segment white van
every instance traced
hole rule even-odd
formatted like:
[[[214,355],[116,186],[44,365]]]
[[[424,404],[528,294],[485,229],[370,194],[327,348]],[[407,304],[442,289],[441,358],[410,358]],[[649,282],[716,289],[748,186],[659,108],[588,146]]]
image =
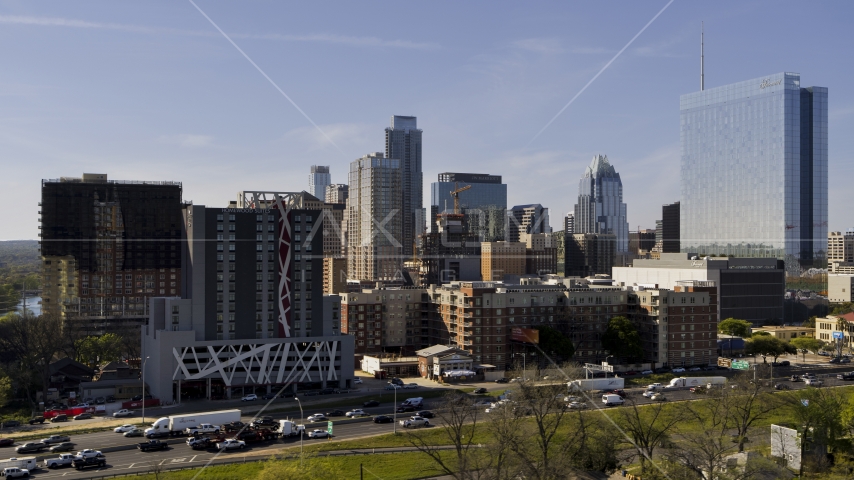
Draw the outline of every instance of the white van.
[[[402,404],[404,406],[412,406],[417,408],[423,405],[423,398],[421,397],[415,397],[413,398],[409,398],[405,400]]]
[[[602,396],[602,402],[607,406],[621,405],[624,404],[624,399],[616,394],[606,394]]]
[[[17,458],[13,457],[5,460],[0,460],[0,470],[11,467],[24,468],[22,469],[32,470],[37,468],[37,461],[35,457],[25,457]]]

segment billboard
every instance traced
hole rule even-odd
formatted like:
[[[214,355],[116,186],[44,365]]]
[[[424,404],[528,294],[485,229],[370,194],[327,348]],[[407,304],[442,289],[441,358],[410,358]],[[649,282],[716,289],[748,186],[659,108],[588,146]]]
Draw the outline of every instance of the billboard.
[[[539,330],[517,327],[513,327],[511,330],[511,335],[510,340],[527,343],[538,344],[539,342]]]
[[[843,340],[844,338],[844,332],[840,331],[833,331],[832,334],[832,338],[838,340]]]

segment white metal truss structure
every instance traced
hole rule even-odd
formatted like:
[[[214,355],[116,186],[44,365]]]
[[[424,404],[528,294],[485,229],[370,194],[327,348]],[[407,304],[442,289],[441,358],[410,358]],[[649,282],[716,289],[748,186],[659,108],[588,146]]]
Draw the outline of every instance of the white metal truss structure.
[[[303,342],[295,341],[197,346],[199,347],[173,347],[173,354],[178,364],[173,374],[173,380],[202,380],[218,373],[226,386],[233,386],[236,377],[243,380],[242,384],[283,384],[304,382],[335,381],[340,377],[335,365],[335,359],[340,347],[340,341]],[[296,357],[294,361],[287,361],[290,356]],[[310,370],[314,367],[318,368],[314,373]]]

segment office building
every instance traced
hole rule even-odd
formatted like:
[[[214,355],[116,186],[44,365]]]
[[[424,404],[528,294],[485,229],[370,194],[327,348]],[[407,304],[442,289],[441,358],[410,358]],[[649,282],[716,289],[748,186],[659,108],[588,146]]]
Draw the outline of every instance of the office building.
[[[662,232],[662,253],[680,253],[680,203],[676,202],[668,205],[663,205],[662,210],[662,222],[661,226]]]
[[[613,234],[616,239],[616,253],[621,254],[628,252],[628,235],[627,208],[623,200],[623,191],[620,176],[609,162],[607,156],[596,155],[585,171],[579,183],[579,193],[574,212],[574,234]]]
[[[502,281],[505,275],[524,275],[526,267],[526,244],[519,242],[483,242],[481,245],[481,278],[485,281]]]
[[[662,253],[659,260],[636,259],[631,267],[613,267],[612,278],[619,284],[626,286],[643,286],[656,285],[660,288],[674,288],[681,281],[712,281],[718,288],[718,319],[736,318],[749,321],[758,326],[783,322],[783,301],[785,289],[785,272],[782,260],[772,258],[698,257],[692,254],[680,253]]]
[[[350,165],[349,184],[351,194],[347,206],[348,274],[351,279],[368,281],[391,280],[400,278],[403,260],[405,239],[402,231],[405,216],[401,215],[399,200],[402,195],[402,172],[400,159],[385,158],[381,152],[374,152],[354,161]]]
[[[680,96],[681,153],[680,250],[684,252],[752,257],[770,257],[784,260],[790,274],[798,275],[801,269],[825,258],[827,233],[828,124],[827,87],[802,87],[798,73],[779,73]]]
[[[850,312],[842,315],[829,315],[824,318],[816,318],[815,323],[815,338],[833,345],[838,341],[833,338],[833,332],[843,332],[842,347],[847,348],[849,353],[854,347],[854,313]]]
[[[309,193],[318,199],[325,199],[327,186],[331,184],[330,166],[318,166],[314,165],[310,167],[309,184]]]
[[[827,275],[827,298],[830,303],[845,303],[854,301],[854,293],[852,293],[852,289],[854,286],[854,274],[839,274],[831,273]]]
[[[183,297],[151,298],[148,323],[143,332],[142,355],[148,358],[144,379],[153,395],[163,400],[178,400],[178,394],[215,399],[253,393],[261,394],[286,387],[290,391],[329,386],[349,387],[353,373],[352,339],[340,335],[340,296],[323,296],[322,279],[323,230],[314,227],[321,221],[321,210],[297,208],[312,201],[308,193],[264,192],[240,192],[238,201],[225,208],[209,208],[202,205],[188,205],[184,210],[184,228],[186,243],[183,266]]]
[[[85,174],[80,178],[64,177],[54,180],[43,180],[40,207],[40,238],[42,261],[42,310],[44,314],[57,315],[72,320],[75,329],[94,334],[112,332],[123,334],[128,329],[138,335],[138,326],[146,322],[149,297],[168,295],[181,295],[182,185],[178,182],[108,180],[107,174]]]
[[[842,274],[849,274],[854,273],[854,230],[850,229],[845,232],[829,232],[827,243],[827,259],[828,269],[831,273]]]
[[[565,268],[567,276],[591,277],[597,275],[610,275],[616,256],[616,236],[612,234],[575,234],[567,238],[566,245],[566,251]]]
[[[656,231],[652,229],[642,229],[638,231],[629,233],[629,252],[637,256],[642,251],[650,251],[654,248],[656,241]]]
[[[542,233],[530,234],[524,233],[520,235],[520,243],[524,243],[526,247],[525,270],[525,274],[542,275],[553,275],[557,273],[557,255],[558,249],[554,242],[553,233]]]
[[[504,239],[505,218],[507,206],[507,185],[502,183],[502,177],[497,175],[470,173],[460,173],[446,172],[438,174],[438,181],[431,184],[431,212],[442,213],[461,213],[466,215],[466,227],[469,232],[479,237],[479,241],[498,241]],[[465,191],[458,192],[460,212],[454,212],[454,199],[452,192],[465,187]],[[430,224],[435,221],[435,214],[429,220]]]
[[[575,233],[574,226],[574,212],[570,212],[565,215],[564,221],[564,233],[567,235],[571,235]]]
[[[479,236],[468,231],[465,227],[466,214],[458,214],[444,213],[438,214],[433,227],[429,233],[423,234],[421,240],[419,275],[420,285],[442,284],[455,281],[479,281],[481,277],[481,244]]]
[[[507,215],[507,222],[506,233],[508,242],[520,242],[520,233],[551,233],[551,228],[549,222],[549,218],[548,209],[539,204],[528,204],[526,205],[518,205],[511,208]]]
[[[326,187],[326,192],[325,197],[318,197],[321,198],[325,198],[325,202],[331,204],[345,204],[349,196],[349,186],[346,184],[331,184]]]
[[[391,119],[391,127],[385,129],[385,158],[399,161],[400,179],[400,206],[400,236],[397,241],[402,244],[402,254],[409,259],[414,253],[416,239],[424,230],[422,153],[422,130],[417,128],[417,118],[413,116],[402,116],[394,115]]]

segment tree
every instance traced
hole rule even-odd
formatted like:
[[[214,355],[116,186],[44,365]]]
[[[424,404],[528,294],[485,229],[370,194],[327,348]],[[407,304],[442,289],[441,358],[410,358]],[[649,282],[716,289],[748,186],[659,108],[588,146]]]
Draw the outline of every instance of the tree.
[[[746,341],[745,350],[748,355],[759,355],[763,357],[763,363],[767,363],[767,357],[772,355],[774,363],[779,356],[788,353],[797,353],[796,348],[790,344],[775,337],[768,335],[756,335]]]
[[[544,325],[540,326],[533,327],[539,331],[539,347],[553,358],[553,361],[558,362],[569,360],[574,355],[575,349],[570,338],[554,328]]]
[[[816,338],[808,337],[796,337],[798,338],[791,339],[789,343],[797,350],[798,350],[802,353],[804,362],[805,362],[805,354],[808,352],[814,352],[816,353],[824,346],[825,342]]]
[[[737,445],[732,442],[729,432],[730,428],[730,414],[722,402],[718,401],[715,397],[720,395],[722,389],[712,390],[711,398],[707,401],[687,402],[684,407],[686,417],[684,422],[677,424],[676,429],[680,440],[677,448],[673,448],[665,453],[665,457],[672,461],[685,467],[697,477],[706,480],[722,478],[722,473],[726,468],[726,457],[733,453],[737,449]]]
[[[744,338],[747,338],[751,336],[752,325],[750,322],[733,318],[728,318],[718,323],[718,332],[731,336],[736,336]],[[730,357],[732,354],[731,337],[728,344],[730,348]]]
[[[830,462],[827,453],[831,451],[840,451],[845,449],[847,428],[844,422],[847,417],[847,405],[846,394],[837,389],[809,387],[782,397],[786,400],[789,415],[795,425],[807,433],[809,450],[805,451],[806,463],[813,469],[817,471],[825,471],[829,466]]]
[[[601,338],[601,346],[610,354],[631,359],[641,358],[643,355],[643,350],[640,336],[635,325],[627,318],[622,316],[618,316],[610,319],[608,326]]]
[[[752,378],[745,373],[731,377],[729,386],[734,388],[721,388],[715,399],[725,410],[729,416],[728,421],[729,427],[735,431],[737,445],[739,453],[743,451],[747,440],[749,431],[756,423],[764,420],[776,409],[780,406],[780,400],[762,386],[762,382],[752,382]]]
[[[684,410],[669,408],[662,402],[657,402],[651,405],[640,406],[629,396],[625,405],[617,410],[608,411],[605,413],[612,417],[628,436],[635,451],[634,457],[640,459],[641,473],[644,479],[650,465],[656,466],[652,461],[656,449],[661,447],[662,443],[669,438],[675,425],[684,419]]]
[[[811,328],[815,328],[816,324],[816,316],[812,316],[803,322],[802,326],[805,327]]]
[[[63,327],[63,321],[59,316],[45,315],[36,316],[12,314],[0,319],[0,349],[2,362],[7,365],[7,371],[17,372],[18,380],[40,383],[44,399],[49,385],[49,366],[54,357],[62,351],[65,345],[65,337],[61,334]]]
[[[88,364],[91,366],[121,360],[123,349],[123,341],[121,337],[112,333],[107,333],[100,336],[87,336],[80,339],[75,342],[75,355],[77,361]]]

